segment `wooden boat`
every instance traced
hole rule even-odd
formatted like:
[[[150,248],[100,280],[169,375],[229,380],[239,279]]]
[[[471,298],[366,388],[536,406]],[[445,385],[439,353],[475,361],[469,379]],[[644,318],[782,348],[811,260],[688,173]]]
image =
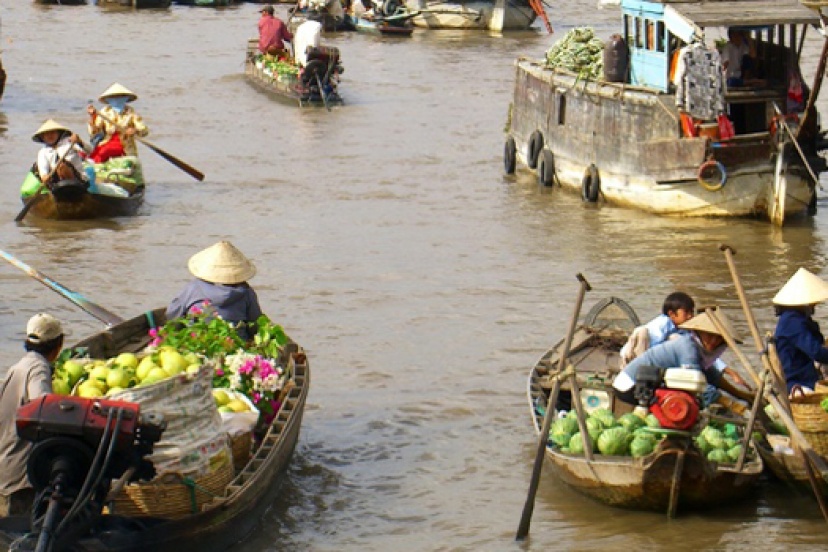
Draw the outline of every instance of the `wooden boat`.
[[[735,465],[719,464],[707,461],[685,432],[669,432],[651,454],[639,458],[594,454],[591,460],[582,455],[567,454],[552,445],[547,446],[545,453],[556,477],[582,494],[609,505],[632,509],[663,511],[671,515],[678,510],[704,508],[728,504],[746,495],[762,473],[763,463],[758,455],[745,463],[741,471],[736,471]],[[631,329],[637,325],[637,317],[624,320],[622,315],[634,312],[622,300],[611,298],[595,305],[574,334],[567,363],[574,366],[583,401],[586,395],[607,398],[609,407],[619,414],[628,406],[614,399],[611,381],[618,369],[619,351]],[[550,385],[548,375],[557,369],[563,347],[563,340],[544,354],[531,370],[528,381],[528,398],[535,434],[538,435],[543,424],[542,406],[548,403]],[[557,403],[557,409],[566,408],[571,397],[562,385],[562,396]]]
[[[440,0],[408,0],[408,7],[418,13],[413,19],[413,24],[417,27],[432,29],[454,29],[504,31],[528,29],[540,14],[529,0],[482,0],[462,1]]]
[[[662,215],[690,217],[709,216],[755,216],[782,225],[786,217],[815,213],[817,178],[827,165],[818,154],[822,140],[813,103],[823,79],[826,48],[816,70],[808,104],[796,110],[787,108],[788,88],[799,68],[802,41],[808,26],[820,26],[820,15],[793,0],[691,1],[621,0],[620,5],[628,39],[617,36],[605,45],[603,75],[589,78],[561,66],[550,67],[545,60],[517,59],[513,104],[510,109],[504,160],[507,174],[514,171],[516,160],[536,171],[541,185],[556,184],[581,194],[586,202],[602,201]],[[717,96],[734,123],[735,137],[722,139],[715,117],[698,122],[683,118],[676,104],[676,87],[671,80],[671,66],[681,44],[699,43],[699,38],[732,26],[750,29],[759,54],[764,78],[745,82],[751,86],[726,88],[723,97]],[[696,84],[688,77],[680,81],[690,89]]]
[[[272,424],[266,431],[258,448],[253,452],[249,461],[235,476],[221,495],[206,504],[200,512],[176,520],[149,518],[126,518],[115,515],[103,515],[100,522],[90,534],[73,543],[72,550],[81,551],[119,550],[125,552],[151,550],[155,552],[194,550],[205,552],[226,550],[252,531],[276,498],[282,477],[297,443],[306,399],[310,383],[310,370],[303,350],[296,343],[290,343],[285,348],[294,384]],[[87,347],[90,354],[99,358],[107,358],[124,351],[138,351],[148,343],[149,315],[142,315],[124,322],[80,342],[76,347]],[[7,546],[28,530],[28,518],[13,517],[0,519],[0,543]],[[152,314],[158,324],[164,323],[164,309],[156,309]]]
[[[338,0],[318,0],[309,7],[300,9],[297,5],[289,9],[289,17],[287,23],[289,29],[293,34],[301,24],[309,20],[317,21],[322,24],[322,32],[328,32],[349,31],[354,30],[352,23],[345,15],[344,10]]]
[[[235,0],[174,0],[173,3],[180,5],[186,5],[206,7],[222,7],[232,5],[236,3]]]
[[[3,69],[2,60],[0,57],[0,100],[2,97],[4,92],[7,75],[6,71]]]
[[[344,103],[338,91],[339,75],[342,71],[338,48],[314,48],[315,53],[308,55],[308,64],[303,68],[296,68],[297,74],[277,74],[265,64],[266,59],[258,50],[258,39],[249,39],[247,49],[245,63],[245,75],[248,81],[259,89],[296,103],[300,106],[312,105],[319,106],[339,105]]]
[[[378,15],[370,16],[366,14],[360,14],[360,15],[349,13],[345,16],[356,31],[361,32],[384,35],[401,36],[412,36],[414,28],[412,18],[416,16],[417,12],[410,11],[401,7],[396,14],[388,15]]]
[[[145,195],[145,186],[141,176],[127,182],[119,179],[119,175],[115,171],[110,175],[99,175],[97,188],[90,190],[85,183],[77,180],[60,181],[50,189],[46,189],[30,209],[30,213],[40,218],[58,220],[78,220],[135,215],[143,203]],[[137,157],[121,158],[122,159],[131,159],[138,167],[131,170],[131,174],[140,175],[140,165]],[[24,205],[30,200],[27,194],[20,197]]]
[[[167,8],[171,5],[171,0],[96,0],[99,6],[112,7],[128,7],[138,9]]]

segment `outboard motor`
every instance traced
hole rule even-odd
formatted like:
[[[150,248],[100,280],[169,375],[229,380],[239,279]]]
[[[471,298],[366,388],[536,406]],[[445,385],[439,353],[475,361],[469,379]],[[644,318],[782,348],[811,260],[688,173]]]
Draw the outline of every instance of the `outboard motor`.
[[[152,453],[154,444],[160,439],[166,424],[159,415],[141,415],[139,404],[120,401],[57,395],[43,396],[20,407],[17,412],[16,428],[19,437],[34,443],[27,465],[28,477],[36,493],[32,514],[30,534],[12,544],[11,550],[30,550],[35,541],[37,551],[56,552],[71,548],[74,543],[93,528],[101,515],[112,479],[121,478],[125,481],[150,480],[155,474],[154,465],[144,457]]]
[[[697,421],[700,409],[697,395],[704,391],[707,384],[704,374],[700,371],[687,368],[674,368],[666,369],[650,366],[641,366],[637,374],[634,389],[634,396],[640,405],[645,408],[656,417],[663,428],[669,429],[686,430],[692,427]]]

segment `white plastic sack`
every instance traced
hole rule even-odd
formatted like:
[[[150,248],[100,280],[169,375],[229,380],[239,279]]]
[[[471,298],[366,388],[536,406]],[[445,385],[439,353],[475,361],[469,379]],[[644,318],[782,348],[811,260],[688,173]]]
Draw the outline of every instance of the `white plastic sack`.
[[[220,412],[222,430],[232,437],[253,431],[253,430],[259,419],[259,411],[249,398],[242,393],[234,391],[230,389],[222,389],[233,399],[238,399],[243,401],[249,406],[250,410],[246,412]]]

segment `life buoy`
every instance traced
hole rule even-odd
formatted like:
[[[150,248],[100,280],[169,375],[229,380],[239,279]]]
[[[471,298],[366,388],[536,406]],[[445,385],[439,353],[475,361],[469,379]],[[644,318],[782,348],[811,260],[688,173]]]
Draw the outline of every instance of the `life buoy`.
[[[590,164],[585,171],[581,184],[582,188],[582,200],[589,202],[595,202],[598,200],[600,192],[600,178],[598,170],[595,164]]]
[[[543,136],[540,131],[536,131],[531,134],[528,144],[527,153],[527,166],[531,169],[536,169],[539,157],[544,145],[544,141]]]
[[[504,165],[505,173],[509,175],[514,174],[516,167],[516,143],[513,137],[511,136],[507,138],[504,149]]]
[[[727,175],[725,167],[719,162],[715,160],[708,160],[699,167],[697,177],[699,183],[705,190],[714,192],[722,189],[727,181]]]
[[[540,160],[538,166],[538,180],[541,185],[546,186],[553,186],[556,177],[555,172],[554,154],[548,149],[544,149],[541,153]]]

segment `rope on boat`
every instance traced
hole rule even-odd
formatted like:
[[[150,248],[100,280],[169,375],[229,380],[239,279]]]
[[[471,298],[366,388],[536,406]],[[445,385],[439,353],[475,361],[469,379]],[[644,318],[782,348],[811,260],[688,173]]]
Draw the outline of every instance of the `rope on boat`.
[[[194,479],[187,477],[181,477],[181,483],[187,488],[190,501],[191,513],[196,514],[198,511],[198,506],[196,496],[196,491],[201,492],[213,498],[219,497],[220,495],[209,490],[197,484]]]

